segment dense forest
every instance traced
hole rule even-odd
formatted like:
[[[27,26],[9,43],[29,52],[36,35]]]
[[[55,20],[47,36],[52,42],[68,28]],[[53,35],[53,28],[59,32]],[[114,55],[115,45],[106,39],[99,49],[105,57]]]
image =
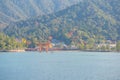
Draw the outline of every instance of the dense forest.
[[[30,18],[30,19],[18,21],[16,22],[11,22],[3,31],[6,35],[11,36],[12,36],[19,39],[24,38],[31,41],[31,40],[33,41],[33,45],[30,46],[35,46],[34,42],[44,41],[48,40],[49,36],[53,37],[51,38],[57,40],[58,40],[61,42],[63,42],[68,45],[74,45],[80,48],[80,49],[91,48],[89,49],[95,48],[95,44],[97,44],[105,42],[108,40],[112,41],[116,41],[120,40],[120,15],[119,17],[120,11],[120,4],[119,6],[120,1],[118,0],[95,0],[86,0],[79,2],[79,3],[57,12],[48,14],[46,15],[35,17]]]
[[[57,11],[67,8],[67,7],[75,4],[79,2],[80,1],[82,0],[0,0],[0,29],[4,28],[5,26],[14,21],[24,20],[30,18],[30,17],[41,16],[45,14],[57,12]]]
[[[53,38],[64,41],[69,43],[70,40],[75,37],[86,41],[87,39],[91,38],[95,38],[100,37],[106,39],[112,40],[116,40],[120,38],[120,22],[119,24],[120,20],[119,12],[120,14],[119,4],[119,0],[109,0],[103,1],[105,0],[100,0],[94,1],[96,0],[90,0],[92,1],[85,0],[85,1],[78,3],[80,4],[75,5],[63,10],[53,14],[45,15],[41,17],[32,18],[30,19],[12,23],[6,28],[4,30],[5,33],[11,36],[20,37],[24,37],[28,38],[32,36],[33,37],[37,37],[38,39],[46,37],[49,35],[52,35],[53,37]]]

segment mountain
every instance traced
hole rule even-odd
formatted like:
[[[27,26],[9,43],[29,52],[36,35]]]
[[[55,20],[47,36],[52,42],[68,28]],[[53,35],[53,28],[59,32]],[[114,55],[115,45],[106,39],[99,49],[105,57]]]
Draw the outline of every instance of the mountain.
[[[45,15],[38,17],[20,21],[12,23],[4,29],[4,32],[9,35],[21,38],[19,37],[24,37],[28,39],[29,39],[32,37],[39,39],[45,39],[49,36],[51,35],[54,39],[59,39],[57,40],[63,41],[68,44],[72,41],[74,40],[79,41],[80,39],[86,41],[92,38],[99,40],[105,39],[108,40],[116,40],[120,39],[120,4],[119,6],[120,0],[85,0],[83,1],[82,1],[78,4],[71,6],[66,9],[51,14]]]
[[[29,18],[39,16],[45,14],[56,12],[63,9],[68,7],[69,6],[73,5],[79,2],[80,1],[82,0],[0,0],[0,27],[1,27],[10,23],[14,21],[24,20]]]

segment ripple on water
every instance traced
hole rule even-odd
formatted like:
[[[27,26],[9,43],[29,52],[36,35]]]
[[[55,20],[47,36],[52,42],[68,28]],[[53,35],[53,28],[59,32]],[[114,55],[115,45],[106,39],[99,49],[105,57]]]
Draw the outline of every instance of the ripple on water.
[[[92,52],[85,52],[73,51],[75,52],[70,51],[66,52],[62,51],[63,52],[47,52],[49,53],[43,52],[42,53],[36,52],[30,52],[18,53],[10,54],[6,53],[0,54],[0,80],[120,80],[120,55],[115,53],[108,53],[100,52],[102,53]]]

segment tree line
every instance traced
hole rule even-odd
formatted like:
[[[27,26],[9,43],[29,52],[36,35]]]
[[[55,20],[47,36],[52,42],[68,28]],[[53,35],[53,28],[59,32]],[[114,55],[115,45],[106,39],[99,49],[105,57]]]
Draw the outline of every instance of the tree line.
[[[2,33],[0,33],[0,50],[13,50],[20,49],[31,48],[35,48],[37,46],[37,42],[38,42],[40,41],[36,39],[38,38],[30,38],[32,39],[28,41],[24,38],[20,39],[18,39],[14,37],[10,37]],[[97,46],[95,44],[95,40],[93,38],[89,38],[86,42],[82,40],[78,41],[74,39],[68,46],[72,46],[72,45],[76,46],[79,50],[96,50],[107,51],[105,50],[110,51],[118,51],[119,53],[120,49],[120,41],[117,41],[116,46],[114,49],[110,49],[109,45],[107,46],[103,46],[99,48],[97,48]]]
[[[17,39],[14,37],[10,37],[2,33],[0,33],[0,50],[10,50],[23,49],[26,47],[26,43],[25,45],[24,41],[21,40],[21,41]]]

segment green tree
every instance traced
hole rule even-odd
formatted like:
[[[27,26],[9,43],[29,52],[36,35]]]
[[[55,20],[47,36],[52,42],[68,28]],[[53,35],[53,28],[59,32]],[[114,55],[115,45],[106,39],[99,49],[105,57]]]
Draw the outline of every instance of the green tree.
[[[16,41],[14,37],[10,37],[2,33],[0,33],[0,50],[7,50],[18,49],[22,49],[26,47],[25,44],[26,43],[22,43],[21,41]]]
[[[95,40],[93,38],[89,38],[87,41],[86,49],[93,49],[94,48]]]
[[[119,53],[120,51],[120,41],[118,41],[116,47],[116,49]]]
[[[78,46],[80,50],[84,50],[85,49],[85,45],[84,42],[80,42],[82,43],[78,45],[80,46]]]

